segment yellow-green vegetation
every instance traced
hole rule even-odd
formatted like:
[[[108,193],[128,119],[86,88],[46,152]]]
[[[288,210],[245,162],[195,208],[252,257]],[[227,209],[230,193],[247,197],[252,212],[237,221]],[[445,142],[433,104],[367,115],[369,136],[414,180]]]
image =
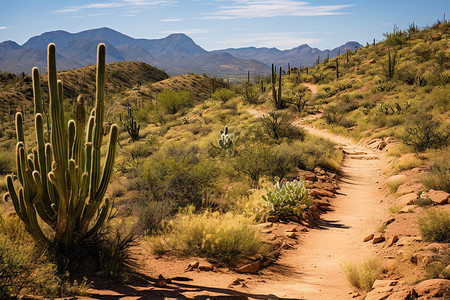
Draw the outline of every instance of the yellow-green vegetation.
[[[170,251],[183,255],[213,258],[221,262],[232,264],[237,262],[240,258],[253,255],[258,253],[265,254],[269,249],[259,238],[259,231],[252,224],[252,220],[240,214],[236,214],[229,212],[224,214],[206,211],[200,214],[193,214],[193,207],[189,207],[168,223],[163,228],[164,236],[149,239],[155,253],[163,253]]]
[[[387,182],[386,181],[386,185],[389,189],[389,192],[393,194],[397,192],[398,187],[403,184],[404,180],[403,178],[398,178],[400,179],[391,180]]]
[[[387,33],[385,41],[364,47],[349,53],[347,61],[347,54],[343,54],[310,70],[309,74],[302,74],[302,80],[319,84],[319,91],[311,102],[320,105],[324,108],[324,118],[317,121],[317,125],[324,126],[340,133],[344,133],[358,139],[368,136],[394,136],[410,147],[410,151],[422,152],[428,149],[440,148],[448,144],[449,134],[448,116],[449,118],[450,64],[448,37],[450,25],[444,22],[422,30],[412,26],[404,30],[397,29],[392,33]],[[339,79],[334,74],[335,60],[339,60]]]
[[[450,193],[450,148],[448,147],[444,149],[435,153],[431,168],[431,172],[422,178],[422,181],[426,188],[431,189],[441,190]]]
[[[374,259],[368,259],[361,263],[345,262],[341,263],[341,267],[342,267],[345,273],[350,284],[356,288],[362,290],[366,291],[370,291],[374,282],[382,273],[383,269],[378,261]]]
[[[439,242],[446,243],[450,242],[450,213],[446,211],[439,211],[432,209],[428,209],[425,216],[418,218],[418,225],[421,232],[422,237],[425,241],[434,242]]]

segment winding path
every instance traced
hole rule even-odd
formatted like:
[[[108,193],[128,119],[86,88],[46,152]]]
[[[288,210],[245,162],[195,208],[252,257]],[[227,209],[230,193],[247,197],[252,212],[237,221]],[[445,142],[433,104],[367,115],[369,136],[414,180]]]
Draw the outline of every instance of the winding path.
[[[387,218],[388,213],[381,187],[382,169],[384,164],[377,154],[365,147],[357,145],[349,138],[337,135],[305,124],[303,119],[294,124],[302,127],[310,133],[329,139],[341,145],[346,153],[341,168],[340,193],[332,202],[334,210],[324,215],[320,228],[312,229],[301,237],[299,246],[294,250],[287,251],[276,264],[263,275],[264,285],[248,286],[252,292],[272,294],[283,298],[306,299],[353,299],[352,289],[347,282],[346,277],[340,265],[344,262],[360,262],[368,258],[374,257],[376,253],[376,247],[370,243],[364,243],[363,239],[371,232],[375,232],[377,227]],[[318,89],[308,86],[314,92]]]

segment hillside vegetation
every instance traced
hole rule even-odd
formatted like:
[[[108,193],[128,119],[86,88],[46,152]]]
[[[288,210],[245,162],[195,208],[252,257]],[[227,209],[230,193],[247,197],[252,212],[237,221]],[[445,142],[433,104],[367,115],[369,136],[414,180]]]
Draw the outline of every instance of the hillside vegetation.
[[[101,270],[108,277],[118,280],[127,280],[127,272],[134,268],[132,246],[138,243],[158,254],[205,257],[232,267],[239,265],[251,256],[261,254],[269,264],[275,260],[266,258],[283,244],[282,240],[263,241],[255,224],[265,221],[296,222],[313,226],[336,191],[336,175],[343,157],[342,151],[332,142],[306,133],[302,128],[292,125],[301,117],[313,115],[312,121],[318,126],[358,139],[388,138],[397,142],[388,147],[398,172],[411,169],[413,165],[430,165],[427,187],[449,191],[448,177],[450,78],[449,42],[450,24],[444,23],[422,30],[412,26],[404,31],[398,29],[386,34],[386,41],[345,53],[310,68],[276,69],[274,65],[272,76],[253,82],[245,82],[228,87],[222,80],[191,74],[168,78],[167,74],[143,63],[108,63],[106,75],[105,136],[118,124],[118,146],[113,173],[106,195],[114,206],[107,219],[105,229],[92,239],[92,245],[64,265],[50,254],[37,259],[33,254],[21,256],[10,250],[15,247],[29,253],[42,253],[22,226],[11,228],[18,220],[11,203],[2,204],[0,227],[1,248],[9,262],[7,270],[27,265],[29,272],[36,272],[45,266],[47,280],[53,283],[63,278],[64,289],[44,289],[37,291],[44,296],[79,293],[89,286],[85,281],[73,281]],[[1,78],[2,122],[0,129],[0,189],[6,192],[5,174],[17,174],[15,165],[16,131],[11,115],[15,110],[24,111],[25,128],[24,139],[30,150],[37,145],[31,108],[32,86],[30,78],[3,74]],[[57,74],[64,84],[65,118],[74,117],[75,97],[79,94],[87,95],[87,105],[92,108],[95,91],[95,66],[90,66]],[[0,292],[14,296],[35,291],[39,283],[31,275],[28,281],[14,291],[0,285]],[[407,153],[422,153],[413,164],[403,163],[401,159]],[[47,97],[46,78],[42,76],[42,88],[45,104]],[[106,160],[107,150],[101,149],[102,164]],[[80,263],[87,258],[91,262],[89,267]],[[43,140],[50,141],[46,128]],[[14,183],[19,186],[20,178],[15,178]]]

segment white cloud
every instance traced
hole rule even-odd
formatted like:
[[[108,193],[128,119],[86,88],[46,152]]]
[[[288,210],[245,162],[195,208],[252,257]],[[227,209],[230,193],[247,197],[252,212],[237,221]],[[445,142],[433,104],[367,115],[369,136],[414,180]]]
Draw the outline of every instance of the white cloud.
[[[181,18],[165,18],[167,19],[162,19],[159,21],[166,22],[179,22],[185,20]]]
[[[267,17],[290,16],[322,16],[331,15],[350,14],[347,12],[343,12],[340,10],[354,6],[349,4],[341,5],[312,5],[307,2],[302,2],[295,0],[232,0],[230,5],[219,5],[217,10],[209,13],[203,18],[208,19],[227,19],[248,18]]]
[[[140,11],[145,8],[148,8],[157,6],[172,5],[178,2],[175,0],[158,0],[154,1],[138,0],[120,0],[118,1],[107,2],[101,3],[92,3],[84,5],[66,7],[61,9],[52,11],[53,14],[65,14],[78,12],[86,10],[101,9],[113,9],[118,8],[135,10],[137,9]]]
[[[230,40],[224,40],[220,42],[224,48],[237,47],[247,47],[251,46],[260,47],[275,47],[282,50],[285,49],[289,49],[305,44],[312,45],[322,41],[321,39],[317,38],[301,36],[302,35],[313,34],[308,32],[301,33],[287,32],[283,32],[279,33],[258,33],[246,35],[240,35],[238,38]]]
[[[0,26],[0,30],[3,30],[9,28],[5,26]]]

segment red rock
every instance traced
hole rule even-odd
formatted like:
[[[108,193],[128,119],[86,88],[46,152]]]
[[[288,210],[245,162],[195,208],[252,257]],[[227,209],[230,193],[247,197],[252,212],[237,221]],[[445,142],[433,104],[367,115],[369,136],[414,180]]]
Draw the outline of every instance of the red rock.
[[[262,265],[261,261],[255,261],[257,262],[250,263],[241,267],[236,270],[239,273],[251,273],[255,274],[261,269]]]
[[[431,279],[420,282],[419,284],[418,284],[414,286],[414,290],[417,292],[418,296],[437,297],[450,297],[450,280],[446,279]]]
[[[437,204],[443,205],[448,203],[449,197],[450,199],[450,194],[443,191],[439,191],[431,189],[432,190],[429,190],[427,194],[430,199]]]
[[[394,244],[399,240],[399,237],[396,235],[393,236],[389,239],[387,243],[387,247],[391,247]]]
[[[365,239],[364,237],[364,242],[366,242],[372,240],[374,238],[374,234],[372,234],[368,235]]]
[[[375,236],[374,237],[372,241],[372,244],[375,244],[380,243],[384,241],[385,241],[385,237],[380,233]]]
[[[417,200],[417,194],[413,193],[411,193],[403,195],[398,198],[397,197],[396,203],[400,206],[405,206],[410,204],[414,204]]]

